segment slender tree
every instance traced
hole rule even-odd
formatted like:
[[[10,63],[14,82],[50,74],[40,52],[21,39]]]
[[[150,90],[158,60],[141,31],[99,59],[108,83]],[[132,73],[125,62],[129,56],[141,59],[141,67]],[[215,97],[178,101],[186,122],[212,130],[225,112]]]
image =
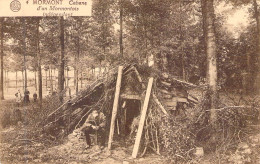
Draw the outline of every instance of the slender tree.
[[[79,83],[78,85],[79,81],[78,83],[79,79],[79,72],[78,67],[79,69],[78,64],[80,53],[80,39],[79,34],[78,32],[77,41],[77,53],[75,54],[76,58],[75,60],[76,62],[76,67],[75,65],[76,71],[76,94],[78,94],[78,87]]]
[[[255,86],[256,84],[257,93],[260,94],[260,65],[259,67],[260,59],[260,13],[258,7],[259,9],[259,3],[258,5],[257,0],[253,0],[254,11],[255,13],[255,17],[257,29],[257,40],[256,45],[257,49],[256,50],[258,65],[258,70],[257,72]]]
[[[120,36],[119,40],[120,50],[120,54],[122,58],[123,56],[123,9],[122,0],[119,0],[120,5],[119,3],[120,9]]]
[[[22,37],[23,43],[23,49],[24,63],[24,88],[27,89],[27,75],[26,60],[26,52],[27,54],[26,47],[26,31],[27,33],[26,26],[26,22],[25,18],[22,18],[23,35]]]
[[[204,31],[205,36],[204,37],[206,45],[207,63],[207,80],[209,87],[209,88],[211,95],[211,109],[216,109],[217,107],[217,101],[218,97],[217,90],[217,65],[216,46],[216,41],[214,21],[215,21],[214,9],[214,5],[213,4],[214,0],[203,0],[201,1],[202,5],[202,11],[204,22]],[[216,119],[216,112],[215,110],[211,110],[211,121],[217,120]]]
[[[36,23],[37,35],[36,33],[37,38],[36,36],[37,42],[37,47],[36,52],[37,50],[36,54],[37,52],[37,64],[38,80],[38,92],[40,103],[41,105],[42,99],[42,75],[41,62],[40,47],[40,38],[39,40],[40,36],[39,37],[40,33],[39,31],[40,25],[40,18],[37,18]]]
[[[62,17],[59,18],[60,28],[60,43],[61,49],[59,61],[58,78],[58,93],[60,94],[60,98],[61,102],[63,100],[62,95],[63,97],[62,92],[64,89],[64,68],[65,64],[64,57],[65,53],[64,46],[64,18]]]
[[[4,46],[3,41],[4,43],[4,18],[0,18],[1,20],[1,34],[0,32],[1,38],[1,54],[0,61],[1,59],[0,68],[1,66],[0,75],[0,99],[3,100],[4,100],[4,86],[3,88],[4,82],[4,72],[3,63],[4,49],[3,51]]]
[[[17,88],[17,70],[15,70],[16,78],[16,90]]]

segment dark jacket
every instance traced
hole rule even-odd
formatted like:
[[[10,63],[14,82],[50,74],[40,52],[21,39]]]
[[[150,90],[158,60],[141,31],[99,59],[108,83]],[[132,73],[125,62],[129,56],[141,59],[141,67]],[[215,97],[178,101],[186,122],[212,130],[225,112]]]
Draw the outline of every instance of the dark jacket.
[[[94,126],[98,126],[102,128],[104,128],[106,124],[106,118],[104,114],[100,112],[98,116],[95,118],[94,117],[92,113],[90,114],[83,125],[83,127],[88,127],[93,125]]]

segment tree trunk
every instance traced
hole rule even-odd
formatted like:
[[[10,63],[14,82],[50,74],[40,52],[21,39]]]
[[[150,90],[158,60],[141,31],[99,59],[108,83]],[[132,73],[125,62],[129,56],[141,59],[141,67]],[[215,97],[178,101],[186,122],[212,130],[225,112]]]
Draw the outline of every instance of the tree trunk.
[[[81,70],[81,89],[83,85],[83,74]]]
[[[78,85],[79,85],[78,83],[79,79],[78,81],[79,77],[78,64],[80,53],[80,39],[78,35],[77,40],[77,47],[76,62],[76,94],[78,94]]]
[[[99,78],[101,76],[102,70],[102,61],[100,59],[100,65],[99,74]]]
[[[217,90],[217,62],[216,57],[217,59],[216,52],[216,41],[215,37],[214,20],[214,11],[213,0],[202,0],[203,14],[202,12],[205,25],[203,30],[207,31],[203,34],[207,34],[204,37],[206,41],[206,46],[207,62],[208,66],[207,70],[208,70],[207,76],[208,84],[211,95],[211,109],[216,109],[217,107],[217,101],[218,97]],[[211,110],[211,116],[210,118],[213,123],[216,119],[217,115],[216,114],[216,110]]]
[[[3,32],[4,26],[4,18],[0,18],[1,20],[1,34],[0,32],[1,36],[1,54],[0,61],[1,59],[0,68],[1,66],[0,75],[0,99],[3,100],[4,100],[4,75],[3,60],[4,53],[3,49],[4,45],[3,44],[4,40],[3,42],[4,38],[4,30]]]
[[[34,71],[35,77],[35,89],[37,92],[37,71],[36,70]]]
[[[149,66],[149,61],[148,48],[148,42],[147,31],[146,26],[144,26],[145,40],[145,57],[146,65]]]
[[[64,86],[66,87],[67,86],[68,76],[67,77],[64,73]],[[66,79],[67,79],[67,80],[66,81]]]
[[[181,62],[182,72],[182,76],[183,80],[186,80],[185,67],[185,58],[184,60],[185,55],[183,51],[185,50],[183,48],[184,44],[183,46],[184,38],[182,28],[183,23],[182,18],[183,11],[182,8],[182,3],[184,2],[180,1],[179,2],[179,21],[180,25],[179,30],[181,31],[179,31],[180,33],[179,38],[180,36],[179,40],[180,38],[181,53],[180,58],[181,56]]]
[[[66,86],[69,87],[69,69],[67,69],[67,82]]]
[[[38,92],[40,104],[41,107],[42,97],[42,75],[41,62],[40,47],[39,31],[39,29],[40,19],[37,19],[37,39],[36,37],[37,41],[37,64],[38,80]]]
[[[17,88],[17,69],[16,71],[16,90]]]
[[[59,60],[58,78],[58,92],[60,96],[60,101],[63,101],[63,97],[62,92],[64,89],[64,64],[65,66],[64,59],[64,52],[65,54],[64,45],[64,18],[62,17],[60,17],[60,40],[61,52]]]
[[[8,93],[9,85],[9,80],[8,76],[9,78],[8,73],[9,71],[7,69],[6,74],[6,89]]]
[[[4,70],[4,86],[6,90],[7,88],[7,72],[8,71]]]
[[[258,5],[256,0],[253,1],[254,6],[255,16],[257,28],[257,41],[256,45],[257,49],[256,48],[257,62],[258,62],[257,65],[256,78],[255,83],[255,87],[258,95],[259,93],[260,95],[260,65],[259,67],[260,63],[260,16],[258,8]],[[256,75],[252,75],[253,78]]]
[[[22,18],[23,28],[23,49],[24,63],[24,86],[26,90],[27,88],[27,76],[26,61],[26,25],[25,18]]]
[[[24,79],[24,70],[22,68],[22,80],[23,86],[23,90],[25,90]]]
[[[48,75],[47,77],[47,70],[45,70],[45,75],[46,73],[45,77],[46,87],[46,92],[47,90],[48,84],[47,86],[48,82],[47,84],[48,77],[47,79]]]
[[[119,4],[120,2],[120,36],[119,40],[120,50],[120,54],[122,58],[123,56],[123,11],[122,0],[120,0]]]
[[[51,76],[51,67],[49,65],[49,83],[51,95],[53,92],[52,87],[52,83],[51,79],[52,81]]]
[[[51,72],[50,81],[51,79],[51,93],[53,93],[53,73],[52,68],[50,68]]]
[[[54,68],[54,85],[56,89],[56,68]]]

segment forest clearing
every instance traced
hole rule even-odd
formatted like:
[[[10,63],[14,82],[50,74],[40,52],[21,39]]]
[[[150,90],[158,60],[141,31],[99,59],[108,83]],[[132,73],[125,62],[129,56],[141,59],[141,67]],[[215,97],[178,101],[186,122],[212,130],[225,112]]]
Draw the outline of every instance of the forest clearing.
[[[256,0],[180,0],[176,1],[166,0],[92,0],[91,16],[51,16],[21,17],[0,17],[0,163],[121,163],[126,164],[143,163],[148,164],[167,163],[209,163],[260,164],[260,17],[260,2]],[[71,1],[75,5],[88,3],[81,1]],[[33,1],[33,3],[42,3],[42,1]],[[62,5],[63,1],[55,1]]]

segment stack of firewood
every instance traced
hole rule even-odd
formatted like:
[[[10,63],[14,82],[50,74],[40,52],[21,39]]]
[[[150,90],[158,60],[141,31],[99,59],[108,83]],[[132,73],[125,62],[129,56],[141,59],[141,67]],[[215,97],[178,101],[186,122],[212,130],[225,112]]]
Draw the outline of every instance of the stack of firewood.
[[[169,111],[175,112],[179,113],[180,108],[184,108],[188,105],[193,105],[198,103],[198,99],[193,96],[192,96],[188,93],[188,89],[194,88],[198,87],[196,85],[183,81],[177,79],[169,75],[164,73],[157,81],[158,81],[158,92],[159,96],[163,98],[163,100],[162,102]]]

